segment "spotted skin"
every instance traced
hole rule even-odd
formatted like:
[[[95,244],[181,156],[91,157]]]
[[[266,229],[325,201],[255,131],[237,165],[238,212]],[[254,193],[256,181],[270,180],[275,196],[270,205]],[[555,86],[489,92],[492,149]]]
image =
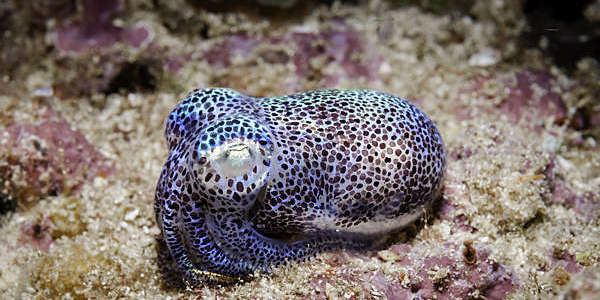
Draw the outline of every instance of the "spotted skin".
[[[433,122],[417,108],[400,98],[380,92],[364,90],[335,90],[315,91],[274,98],[253,98],[226,88],[210,88],[192,91],[168,116],[165,133],[169,149],[169,153],[158,182],[155,197],[155,214],[170,253],[187,283],[192,286],[205,282],[228,282],[257,270],[268,272],[271,266],[304,259],[322,251],[341,247],[358,248],[368,247],[376,239],[413,221],[439,196],[445,167],[445,147]]]

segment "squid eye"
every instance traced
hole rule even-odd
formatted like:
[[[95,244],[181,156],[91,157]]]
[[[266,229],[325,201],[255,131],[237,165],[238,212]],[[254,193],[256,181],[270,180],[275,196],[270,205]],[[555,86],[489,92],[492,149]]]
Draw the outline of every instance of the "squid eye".
[[[237,143],[235,144],[225,145],[224,149],[218,157],[215,157],[215,161],[223,175],[227,177],[233,177],[250,172],[255,164],[256,157],[254,157],[249,145],[242,143]]]
[[[233,166],[242,166],[246,163],[248,163],[251,159],[252,154],[248,146],[242,143],[234,144],[230,146],[225,152],[225,157],[228,162]]]
[[[255,193],[267,183],[271,164],[271,157],[275,150],[268,131],[252,116],[236,115],[218,121],[195,136],[195,141],[189,149],[191,153],[188,159],[191,169],[197,172],[192,175],[202,174],[200,179],[203,188],[215,191],[222,191],[228,198],[234,190],[237,195]]]
[[[234,178],[240,176],[250,178],[258,175],[266,170],[265,161],[270,161],[270,152],[265,151],[260,144],[254,141],[245,139],[236,139],[225,142],[201,155],[206,156],[206,160],[215,171],[221,176],[228,178]]]

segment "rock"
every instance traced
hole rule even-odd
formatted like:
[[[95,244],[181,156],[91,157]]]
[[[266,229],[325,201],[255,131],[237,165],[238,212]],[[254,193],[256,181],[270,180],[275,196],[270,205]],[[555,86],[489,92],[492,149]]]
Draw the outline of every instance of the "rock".
[[[205,52],[203,56],[206,61],[215,67],[220,68],[230,66],[232,58],[236,55],[241,55],[246,58],[258,45],[261,41],[254,37],[251,37],[246,34],[237,34],[225,37],[223,41],[213,46],[212,48]]]
[[[265,63],[276,64],[292,63],[299,81],[303,80],[318,81],[321,88],[333,88],[344,79],[353,79],[364,78],[367,82],[379,80],[379,71],[383,58],[377,53],[373,49],[361,34],[341,21],[337,25],[325,30],[316,32],[299,30],[291,32],[282,37],[263,38],[246,34],[238,34],[225,37],[223,41],[216,44],[204,53],[203,58],[214,67],[222,68],[230,66],[235,56],[254,61],[254,56],[260,56]],[[293,53],[280,52],[281,45],[286,45],[286,48],[293,49]],[[328,69],[333,64],[341,67],[336,69]],[[235,85],[229,82],[228,86]],[[256,50],[260,47],[261,51]],[[272,50],[263,50],[273,48]]]
[[[22,226],[20,230],[21,235],[19,237],[19,241],[32,247],[39,249],[44,252],[48,252],[52,243],[55,242],[51,234],[52,223],[49,218],[45,218],[40,222],[30,222]]]
[[[42,115],[41,120],[36,124],[28,124],[14,123],[4,128],[0,141],[0,193],[8,202],[17,203],[19,207],[26,207],[38,201],[41,197],[63,193],[70,194],[78,192],[83,184],[91,181],[97,176],[106,177],[114,173],[114,163],[102,155],[88,142],[83,134],[72,129],[65,119],[51,109],[47,109]]]
[[[458,120],[471,119],[474,115],[483,113],[504,115],[513,125],[519,123],[533,129],[538,133],[543,128],[546,119],[552,118],[554,124],[560,125],[565,123],[568,119],[568,109],[560,93],[568,91],[570,87],[560,84],[555,76],[543,70],[526,70],[513,74],[502,74],[490,77],[489,76],[477,78],[473,84],[462,89],[460,93],[470,94],[496,101],[492,107],[488,105],[479,105],[475,107],[467,107],[458,105],[455,109],[455,115]],[[500,99],[496,97],[503,95]]]
[[[567,120],[567,108],[559,93],[555,92],[555,88],[560,88],[555,77],[548,73],[543,71],[525,71],[515,74],[513,81],[516,86],[509,86],[509,92],[508,96],[499,106],[500,110],[509,116],[510,120],[515,123],[522,119],[532,115],[525,111],[534,110],[538,111],[536,115],[544,118],[553,117],[554,123],[560,124]],[[533,118],[527,121],[534,122]]]
[[[401,244],[392,246],[389,250],[404,258],[395,262],[402,267],[400,273],[383,275],[380,271],[363,274],[364,286],[367,290],[375,289],[389,299],[408,299],[412,298],[423,299],[435,298],[440,299],[464,299],[477,295],[492,299],[503,299],[510,292],[519,286],[516,276],[510,268],[502,265],[489,257],[489,251],[481,247],[471,245],[474,257],[470,262],[466,262],[461,249],[465,247],[452,243],[447,243],[443,245],[447,250],[447,255],[437,256],[425,256],[416,248]],[[400,280],[391,280],[387,278],[399,278]]]
[[[258,3],[262,5],[278,7],[284,8],[288,8],[294,5],[297,1],[298,0],[257,0]]]
[[[586,192],[580,193],[573,189],[557,171],[558,165],[562,164],[565,165],[570,162],[560,156],[552,156],[547,166],[544,171],[544,175],[547,179],[549,186],[549,190],[545,195],[545,201],[549,204],[561,204],[569,208],[573,209],[577,216],[586,223],[590,222],[600,216],[600,192]],[[570,168],[562,167],[568,171],[576,172],[574,165],[573,167]]]
[[[118,42],[122,42],[135,47],[139,47],[151,37],[151,30],[142,27],[132,28],[116,26],[113,22],[114,17],[121,6],[121,0],[98,1],[90,0],[83,0],[83,15],[79,16],[80,20],[62,19],[59,23],[56,30],[56,38],[55,45],[60,51],[81,52],[89,49],[109,47]]]
[[[474,54],[470,57],[468,63],[472,66],[481,67],[485,67],[494,65],[498,63],[500,59],[499,54],[492,49],[486,49],[482,51]]]
[[[296,45],[296,51],[293,57],[293,61],[296,67],[296,74],[301,77],[321,76],[322,68],[318,64],[318,58],[322,57],[323,62],[330,64],[339,64],[342,70],[328,74],[323,74],[327,86],[335,86],[343,77],[352,78],[356,78],[363,77],[369,81],[375,80],[382,60],[381,58],[368,51],[369,45],[359,33],[345,26],[344,29],[332,29],[316,33],[292,33],[291,39]]]

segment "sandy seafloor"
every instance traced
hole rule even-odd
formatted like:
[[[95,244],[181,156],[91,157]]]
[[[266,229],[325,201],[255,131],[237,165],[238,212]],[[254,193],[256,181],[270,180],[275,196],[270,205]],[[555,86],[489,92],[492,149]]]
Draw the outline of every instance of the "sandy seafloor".
[[[558,66],[538,48],[525,48],[518,37],[526,25],[516,1],[479,1],[466,13],[460,9],[438,12],[411,5],[397,5],[384,1],[360,1],[356,4],[312,4],[293,10],[259,11],[254,5],[210,10],[187,1],[161,1],[131,0],[117,8],[99,7],[110,13],[93,20],[99,28],[85,22],[92,15],[81,3],[69,8],[70,1],[58,1],[58,8],[40,0],[40,7],[8,1],[2,4],[5,30],[0,91],[0,167],[3,213],[0,225],[0,299],[113,299],[238,298],[401,299],[413,296],[427,298],[600,299],[600,228],[599,63],[591,58],[579,60],[569,72]],[[202,286],[193,290],[168,286],[157,266],[157,233],[152,207],[155,184],[167,153],[163,135],[164,119],[190,89],[210,86],[230,87],[254,96],[274,96],[320,88],[369,88],[409,98],[435,121],[447,145],[448,162],[441,208],[420,224],[391,237],[391,246],[375,251],[325,253],[308,261],[280,268],[270,275],[258,274],[251,280],[231,286]],[[75,30],[71,41],[62,40],[67,29]],[[71,142],[74,152],[65,149],[63,138]]]

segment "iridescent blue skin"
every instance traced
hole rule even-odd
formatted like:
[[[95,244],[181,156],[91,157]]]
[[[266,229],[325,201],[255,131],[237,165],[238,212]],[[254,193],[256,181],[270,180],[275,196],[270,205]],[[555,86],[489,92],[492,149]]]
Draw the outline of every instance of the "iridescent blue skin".
[[[443,142],[434,123],[418,109],[401,98],[379,92],[363,90],[336,90],[316,91],[275,98],[252,98],[230,89],[213,88],[192,91],[169,115],[165,131],[169,153],[158,182],[155,197],[155,214],[170,253],[189,286],[205,282],[229,282],[257,270],[268,272],[272,266],[305,259],[321,251],[344,247],[357,249],[367,247],[379,238],[412,222],[439,196],[444,173],[446,156]]]

